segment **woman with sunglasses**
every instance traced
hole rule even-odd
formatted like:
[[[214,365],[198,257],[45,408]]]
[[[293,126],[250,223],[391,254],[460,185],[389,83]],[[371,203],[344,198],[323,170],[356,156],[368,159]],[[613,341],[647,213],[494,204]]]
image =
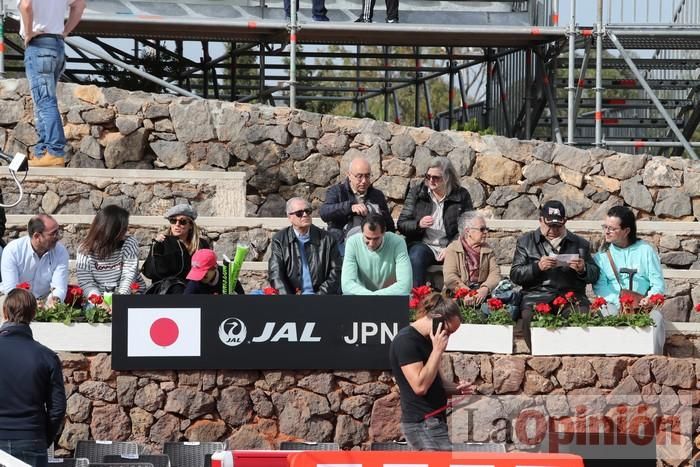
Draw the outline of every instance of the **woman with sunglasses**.
[[[85,297],[96,295],[102,296],[106,293],[113,293],[123,295],[145,291],[145,283],[138,269],[139,244],[136,238],[128,234],[129,220],[129,212],[119,206],[109,205],[98,212],[95,216],[85,239],[79,246],[76,259],[76,272],[78,283]]]
[[[184,290],[184,282],[191,267],[191,257],[197,250],[210,248],[210,243],[206,238],[200,235],[200,230],[196,224],[197,212],[190,204],[179,204],[169,209],[164,216],[169,222],[170,226],[168,230],[157,235],[154,240],[149,255],[144,264],[143,271],[144,275],[155,282],[170,278],[176,278],[182,280]]]
[[[431,162],[423,180],[410,190],[398,220],[398,230],[406,237],[412,266],[414,287],[425,284],[428,266],[444,262],[445,248],[459,236],[458,221],[460,214],[473,209],[471,198],[467,190],[460,185],[458,176],[451,162],[445,157],[435,157]]]
[[[501,279],[500,269],[497,263],[493,250],[486,242],[489,231],[484,217],[476,211],[467,211],[459,217],[458,226],[461,233],[460,237],[452,242],[445,251],[443,272],[444,280],[444,286],[447,290],[454,291],[459,288],[469,288],[477,291],[477,295],[473,297],[467,297],[466,300],[476,305],[483,303],[484,301],[499,283]]]
[[[632,290],[644,296],[639,303],[644,306],[648,301],[648,297],[654,294],[663,294],[666,290],[659,256],[651,245],[637,237],[636,221],[634,212],[629,208],[622,206],[615,206],[609,210],[602,226],[604,237],[604,243],[602,249],[593,257],[600,269],[600,275],[593,288],[595,294],[606,299],[608,313],[617,314],[620,306],[619,296],[622,289],[629,289],[630,270],[634,270]]]

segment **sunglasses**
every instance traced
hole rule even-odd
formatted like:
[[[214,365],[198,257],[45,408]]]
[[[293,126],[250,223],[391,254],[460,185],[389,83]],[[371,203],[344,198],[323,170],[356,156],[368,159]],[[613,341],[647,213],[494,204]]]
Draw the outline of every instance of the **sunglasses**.
[[[431,182],[438,183],[442,181],[443,179],[444,178],[440,175],[434,175],[426,174],[424,177],[426,181]]]
[[[308,208],[305,209],[296,211],[288,213],[289,216],[293,215],[299,218],[302,218],[305,214],[310,216],[312,213],[312,209]]]
[[[470,228],[470,230],[477,230],[481,232],[482,233],[489,233],[490,231],[491,230],[487,227],[483,227],[479,228]]]
[[[187,219],[183,219],[169,218],[169,223],[172,225],[179,224],[177,225],[183,226],[190,225],[190,221]]]

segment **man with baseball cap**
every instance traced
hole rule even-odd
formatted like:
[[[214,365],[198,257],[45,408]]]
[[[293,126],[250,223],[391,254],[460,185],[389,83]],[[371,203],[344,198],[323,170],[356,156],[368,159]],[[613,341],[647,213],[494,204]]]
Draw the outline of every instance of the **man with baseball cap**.
[[[541,303],[551,304],[556,297],[563,296],[568,292],[574,292],[580,311],[587,311],[589,304],[585,291],[587,284],[596,283],[600,270],[590,255],[590,243],[581,237],[566,230],[566,211],[564,206],[559,200],[549,200],[540,209],[539,228],[523,235],[518,239],[510,274],[511,281],[523,287],[521,310],[523,321],[523,331],[526,342],[530,347],[530,325],[535,305]],[[554,313],[559,307],[552,307]]]
[[[183,294],[208,294],[213,295],[222,293],[223,274],[217,263],[217,257],[215,252],[209,249],[199,249],[192,257],[190,270],[186,277],[188,282]],[[242,295],[245,293],[239,281],[237,281],[235,288],[236,293]]]

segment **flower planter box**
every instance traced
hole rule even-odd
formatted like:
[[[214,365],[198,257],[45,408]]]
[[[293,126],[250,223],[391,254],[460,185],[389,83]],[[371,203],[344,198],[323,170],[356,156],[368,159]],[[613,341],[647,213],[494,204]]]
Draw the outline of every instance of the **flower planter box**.
[[[453,351],[472,352],[479,353],[486,352],[502,354],[512,354],[513,348],[513,326],[499,325],[475,324],[462,324],[456,332],[450,335],[448,344],[447,351]]]
[[[536,328],[531,328],[532,355],[604,355],[608,354],[623,355],[648,355],[660,353],[660,349],[655,349],[655,343],[660,327],[646,327],[642,328],[630,327],[613,327],[601,326],[599,327],[564,327],[556,329]]]
[[[67,325],[60,323],[39,323],[35,322],[31,324],[32,332],[35,340],[55,351],[92,352],[111,352],[111,323],[100,324],[74,323]]]

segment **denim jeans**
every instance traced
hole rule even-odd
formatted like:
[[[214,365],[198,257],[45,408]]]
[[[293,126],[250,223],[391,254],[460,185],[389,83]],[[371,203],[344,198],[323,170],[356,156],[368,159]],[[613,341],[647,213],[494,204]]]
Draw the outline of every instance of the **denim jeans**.
[[[51,35],[40,35],[31,40],[25,51],[24,63],[34,105],[35,124],[38,136],[38,142],[34,149],[35,155],[40,156],[48,151],[53,155],[63,157],[66,143],[61,116],[59,112],[56,94],[57,84],[65,65],[65,50],[63,38]]]
[[[438,263],[432,250],[425,244],[421,242],[417,242],[410,245],[408,251],[412,268],[413,280],[413,287],[417,287],[426,284],[427,268]]]
[[[406,422],[402,422],[401,427],[405,438],[412,450],[423,451],[452,451],[452,444],[449,438],[447,423],[441,418],[431,417],[421,422],[410,423]]]
[[[0,439],[0,449],[26,463],[34,467],[47,467],[48,463],[47,444],[45,440],[8,440]]]
[[[325,0],[312,0],[312,16],[315,20],[320,17],[325,17],[327,14],[327,10],[325,7]],[[291,0],[283,0],[284,8],[286,17],[291,17]],[[299,11],[299,0],[296,0],[297,11]]]

